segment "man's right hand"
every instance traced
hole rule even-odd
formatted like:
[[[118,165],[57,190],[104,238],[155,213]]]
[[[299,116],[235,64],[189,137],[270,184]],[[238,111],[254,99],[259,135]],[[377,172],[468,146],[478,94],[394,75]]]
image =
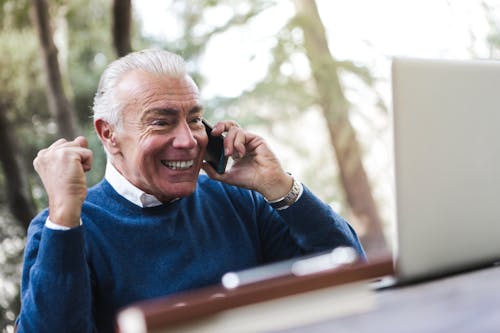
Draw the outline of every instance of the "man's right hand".
[[[87,189],[85,173],[91,169],[93,156],[92,151],[87,148],[88,144],[86,139],[81,136],[70,142],[64,139],[59,139],[46,149],[41,149],[33,162],[34,167],[41,179],[48,195],[49,205],[49,217],[52,222],[63,226],[72,227],[80,226],[81,209],[87,193]]]

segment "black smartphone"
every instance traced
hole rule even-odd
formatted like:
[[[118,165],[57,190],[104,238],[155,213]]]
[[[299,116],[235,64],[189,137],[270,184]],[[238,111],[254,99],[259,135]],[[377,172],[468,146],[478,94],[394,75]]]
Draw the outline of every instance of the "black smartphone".
[[[202,121],[205,127],[206,132],[208,137],[208,143],[204,157],[204,160],[210,164],[216,171],[217,173],[222,174],[225,172],[226,166],[228,161],[228,157],[224,155],[224,140],[223,136],[212,136],[212,127],[203,119]]]

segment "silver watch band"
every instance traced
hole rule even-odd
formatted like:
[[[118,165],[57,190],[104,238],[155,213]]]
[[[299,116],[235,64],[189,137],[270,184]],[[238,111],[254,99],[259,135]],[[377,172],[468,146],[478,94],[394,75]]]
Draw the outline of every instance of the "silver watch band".
[[[293,184],[291,190],[283,197],[277,200],[276,200],[269,202],[272,207],[279,210],[284,209],[289,207],[296,202],[302,193],[303,189],[303,187],[301,183],[294,178],[293,179]]]

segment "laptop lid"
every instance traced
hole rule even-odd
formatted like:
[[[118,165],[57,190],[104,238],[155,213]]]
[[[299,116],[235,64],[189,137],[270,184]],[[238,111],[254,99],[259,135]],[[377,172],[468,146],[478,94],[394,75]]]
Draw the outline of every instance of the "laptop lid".
[[[398,280],[416,280],[468,269],[488,264],[500,259],[500,62],[488,61],[456,61],[395,58],[392,67],[397,225],[396,267]]]

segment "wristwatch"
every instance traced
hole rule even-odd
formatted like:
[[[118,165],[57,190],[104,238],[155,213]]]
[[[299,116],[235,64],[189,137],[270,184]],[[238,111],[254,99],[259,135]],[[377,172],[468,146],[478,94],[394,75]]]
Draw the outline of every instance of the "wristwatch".
[[[279,199],[272,201],[268,202],[273,208],[278,209],[278,210],[287,208],[297,201],[303,189],[302,184],[294,178],[293,179],[293,184],[291,190],[283,197]]]

